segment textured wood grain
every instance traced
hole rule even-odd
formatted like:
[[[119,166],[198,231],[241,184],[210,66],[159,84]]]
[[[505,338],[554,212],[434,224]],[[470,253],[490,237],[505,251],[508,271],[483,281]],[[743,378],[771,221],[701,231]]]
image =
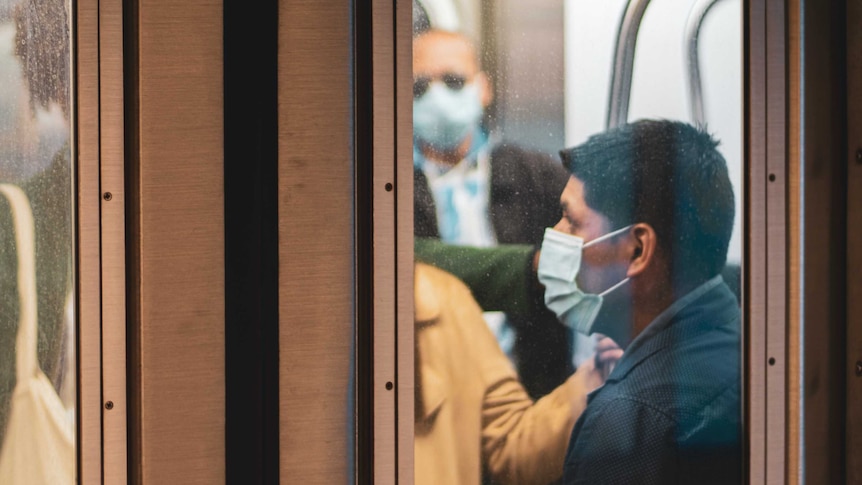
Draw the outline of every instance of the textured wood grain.
[[[104,194],[111,193],[111,198],[99,197],[101,205],[101,236],[102,380],[102,403],[111,402],[110,410],[102,405],[103,441],[103,470],[105,483],[121,485],[127,482],[126,320],[125,223],[125,158],[123,50],[123,1],[109,0],[99,2],[99,55],[100,155],[100,191]]]
[[[395,2],[395,114],[396,120],[395,135],[396,216],[397,314],[397,379],[398,384],[397,417],[397,474],[398,484],[413,484],[414,416],[415,377],[414,360],[413,262],[413,226],[412,101],[412,8],[408,2]]]
[[[788,218],[787,127],[787,82],[786,9],[783,2],[768,2],[766,16],[766,120],[766,174],[761,174],[761,190],[766,191],[766,302],[766,358],[770,363],[766,368],[766,482],[770,484],[784,484],[786,465],[787,399],[787,358],[788,256],[787,252],[788,238],[787,222]],[[762,361],[754,364],[763,365]]]
[[[801,65],[801,47],[800,0],[789,0],[787,4],[788,28],[788,128],[788,201],[789,213],[787,230],[789,239],[788,305],[787,406],[787,483],[794,484],[801,483],[800,465],[801,399],[801,327],[800,323],[801,253],[801,160],[801,96],[802,90]]]
[[[79,477],[82,484],[95,485],[102,483],[101,367],[100,228],[99,205],[101,200],[99,188],[99,125],[98,2],[94,0],[80,0],[77,5],[77,17],[75,36],[77,55],[75,85],[77,104],[72,108],[77,118],[76,151],[78,190],[76,200],[77,204],[78,272],[78,323],[79,411]]]
[[[181,2],[151,0],[140,2],[137,14],[139,23],[139,175],[136,188],[139,200],[138,255],[140,263],[138,295],[140,299],[138,328],[140,422],[137,430],[140,449],[139,479],[144,483],[218,484],[225,481],[224,284],[222,5],[220,0],[192,0]]]
[[[846,5],[847,44],[846,48],[847,76],[847,114],[848,144],[845,158],[847,165],[847,292],[847,387],[846,464],[848,484],[862,484],[862,416],[858,413],[862,406],[862,378],[856,374],[856,362],[862,362],[862,163],[856,156],[857,150],[862,149],[862,114],[859,109],[862,104],[862,37],[858,27],[862,24],[862,3],[850,0]]]
[[[767,129],[766,108],[766,6],[764,1],[753,1],[748,3],[749,51],[748,78],[749,82],[747,95],[749,140],[746,156],[748,164],[746,172],[747,183],[750,188],[745,195],[744,205],[747,209],[744,218],[746,258],[743,265],[745,280],[745,290],[743,294],[743,304],[746,311],[746,338],[748,378],[746,395],[749,447],[749,483],[765,483],[766,477],[766,359],[766,297],[766,167],[766,151],[765,134]]]
[[[280,361],[279,365],[280,427],[280,476],[283,483],[347,483],[352,480],[353,402],[354,398],[351,359],[353,349],[355,288],[353,282],[354,254],[353,150],[352,48],[350,8],[343,2],[328,0],[282,0],[279,5],[279,181],[279,267]]]

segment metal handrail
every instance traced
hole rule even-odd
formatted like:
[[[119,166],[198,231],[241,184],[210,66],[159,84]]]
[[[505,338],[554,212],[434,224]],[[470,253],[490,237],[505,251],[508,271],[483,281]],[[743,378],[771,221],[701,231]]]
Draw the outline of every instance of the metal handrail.
[[[612,74],[610,95],[608,105],[606,128],[610,129],[625,123],[627,119],[631,90],[632,74],[636,42],[641,21],[650,0],[629,0],[620,23],[617,38]]]
[[[690,112],[692,120],[695,124],[701,126],[705,125],[706,117],[703,99],[702,84],[699,61],[699,34],[704,20],[710,10],[719,0],[697,0],[693,5],[686,22],[684,45],[687,49],[688,71],[688,87],[690,103]]]

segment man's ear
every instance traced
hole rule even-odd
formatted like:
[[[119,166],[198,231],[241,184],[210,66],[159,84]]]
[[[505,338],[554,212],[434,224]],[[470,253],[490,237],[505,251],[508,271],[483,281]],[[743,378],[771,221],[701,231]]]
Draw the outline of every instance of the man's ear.
[[[649,224],[643,223],[637,223],[632,226],[630,233],[633,237],[630,238],[631,249],[630,247],[631,260],[627,272],[627,277],[630,278],[641,274],[649,267],[655,263],[657,246],[658,243],[655,231]]]
[[[483,108],[487,108],[493,100],[493,91],[491,83],[488,77],[484,72],[480,71],[474,77],[474,83],[478,86],[480,100],[482,104]]]

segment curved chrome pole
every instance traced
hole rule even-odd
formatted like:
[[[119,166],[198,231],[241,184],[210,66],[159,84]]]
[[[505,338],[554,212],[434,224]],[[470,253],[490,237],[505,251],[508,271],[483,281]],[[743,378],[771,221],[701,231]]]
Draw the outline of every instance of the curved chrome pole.
[[[699,34],[704,20],[710,10],[719,0],[697,0],[692,7],[686,22],[684,44],[687,50],[688,70],[688,84],[691,120],[697,125],[703,126],[706,122],[699,62]]]
[[[620,23],[615,50],[607,117],[606,128],[614,128],[626,122],[628,114],[636,42],[641,21],[650,0],[629,0]]]

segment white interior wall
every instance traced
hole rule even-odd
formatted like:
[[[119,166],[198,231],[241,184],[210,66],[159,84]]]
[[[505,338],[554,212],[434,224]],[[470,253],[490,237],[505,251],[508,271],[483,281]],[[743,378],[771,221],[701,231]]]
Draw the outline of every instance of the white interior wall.
[[[566,147],[578,144],[605,128],[611,70],[619,21],[626,4],[626,0],[565,0],[565,119]],[[712,8],[702,28],[700,36],[700,55],[707,128],[721,143],[719,148],[727,161],[736,196],[737,216],[728,254],[728,261],[737,262],[741,261],[743,128],[742,111],[742,13],[740,0],[722,0]],[[686,51],[683,40],[685,23],[693,0],[653,0],[647,9],[641,24],[636,51],[628,120],[659,118],[690,120],[685,67]]]

